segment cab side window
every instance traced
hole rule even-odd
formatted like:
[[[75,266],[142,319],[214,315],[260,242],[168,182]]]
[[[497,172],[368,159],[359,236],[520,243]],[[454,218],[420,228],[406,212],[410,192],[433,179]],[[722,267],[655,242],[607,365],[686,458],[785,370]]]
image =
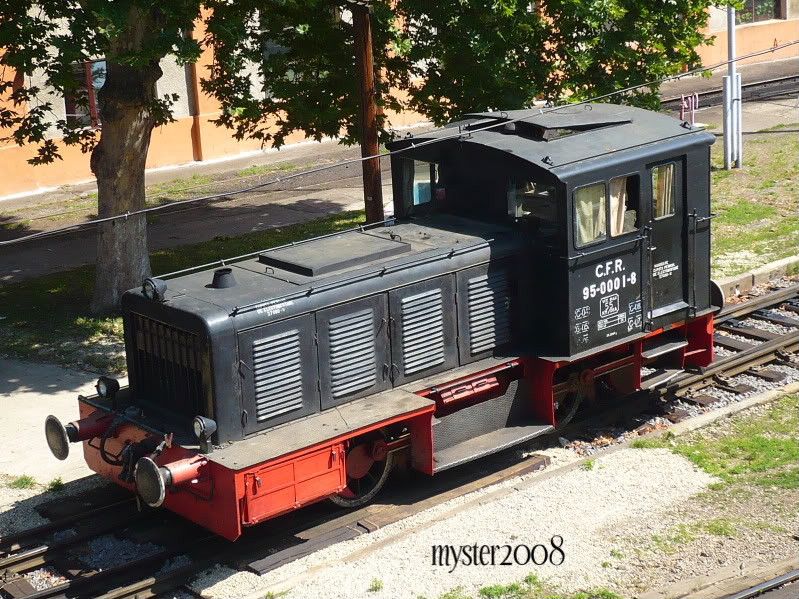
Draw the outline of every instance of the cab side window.
[[[610,236],[615,237],[637,230],[639,226],[640,211],[639,206],[639,175],[625,175],[610,180],[609,187],[610,213]]]
[[[575,208],[575,245],[579,248],[597,242],[606,238],[606,194],[604,182],[578,188],[575,192],[574,204]]]
[[[666,217],[675,213],[674,190],[674,174],[675,168],[673,163],[659,166],[652,169],[652,182],[653,210],[654,218]]]
[[[435,189],[438,175],[438,169],[436,164],[428,162],[416,160],[405,160],[405,169],[406,185],[410,188],[410,192],[412,199],[412,205],[417,206],[431,202],[434,198]]]

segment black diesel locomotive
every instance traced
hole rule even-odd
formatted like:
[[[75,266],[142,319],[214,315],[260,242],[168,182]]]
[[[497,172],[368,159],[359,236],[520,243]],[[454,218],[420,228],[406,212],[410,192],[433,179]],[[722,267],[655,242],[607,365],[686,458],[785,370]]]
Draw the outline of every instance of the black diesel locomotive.
[[[266,251],[216,269],[148,281],[122,299],[130,387],[119,389],[114,380],[101,379],[96,397],[79,397],[81,419],[65,426],[50,416],[45,430],[55,456],[65,458],[71,442],[81,441],[90,468],[136,491],[150,506],[162,505],[232,540],[247,526],[327,497],[345,506],[369,501],[384,483],[398,451],[406,451],[410,467],[430,475],[554,430],[573,416],[582,398],[593,398],[598,382],[622,392],[660,385],[689,365],[704,366],[713,360],[710,260],[710,134],[667,116],[629,107],[597,104],[568,106],[548,113],[536,110],[473,114],[457,125],[391,143],[395,219]]]

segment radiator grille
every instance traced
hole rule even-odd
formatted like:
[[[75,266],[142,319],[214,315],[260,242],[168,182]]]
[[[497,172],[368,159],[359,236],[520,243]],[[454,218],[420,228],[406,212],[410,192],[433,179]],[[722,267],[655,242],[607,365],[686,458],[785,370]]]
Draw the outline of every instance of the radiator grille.
[[[135,344],[134,361],[134,377],[133,386],[137,395],[142,399],[154,404],[191,417],[203,413],[202,351],[202,345],[197,335],[132,312],[133,340]]]
[[[355,313],[331,319],[329,323],[331,394],[336,399],[371,387],[376,384],[374,310],[370,308]]]
[[[303,407],[302,367],[299,329],[293,329],[281,333],[254,341],[252,346],[256,412],[256,418],[259,422]]]
[[[511,295],[507,271],[500,271],[472,278],[468,281],[468,299],[470,351],[472,355],[478,354],[502,345],[510,341],[511,337],[510,313],[511,303]]]
[[[443,363],[445,359],[443,306],[441,289],[434,289],[429,291],[415,295],[406,297],[401,300],[402,326],[402,345],[404,372],[406,376]]]

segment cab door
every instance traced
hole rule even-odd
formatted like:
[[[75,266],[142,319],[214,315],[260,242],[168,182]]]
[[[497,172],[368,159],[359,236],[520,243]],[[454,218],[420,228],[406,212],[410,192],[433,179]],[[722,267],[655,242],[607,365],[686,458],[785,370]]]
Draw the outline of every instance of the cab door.
[[[685,200],[682,179],[682,162],[675,160],[653,164],[648,167],[651,199],[650,208],[648,260],[649,264],[649,316],[650,320],[687,307],[685,276],[686,269],[685,234],[683,225],[685,220]]]

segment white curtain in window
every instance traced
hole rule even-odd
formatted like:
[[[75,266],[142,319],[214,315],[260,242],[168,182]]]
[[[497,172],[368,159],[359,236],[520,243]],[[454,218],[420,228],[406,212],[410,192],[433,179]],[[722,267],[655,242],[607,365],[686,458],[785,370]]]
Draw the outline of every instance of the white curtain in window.
[[[578,240],[578,245],[583,245],[605,236],[605,191],[604,184],[598,184],[578,189],[576,193],[576,209]]]
[[[665,216],[674,213],[673,187],[674,167],[673,163],[655,168],[656,183],[655,194],[655,211],[656,217]]]
[[[610,186],[609,190],[610,198],[610,230],[612,236],[618,236],[624,232],[624,217],[626,208],[627,196],[627,176],[623,177],[618,177],[610,181]]]

